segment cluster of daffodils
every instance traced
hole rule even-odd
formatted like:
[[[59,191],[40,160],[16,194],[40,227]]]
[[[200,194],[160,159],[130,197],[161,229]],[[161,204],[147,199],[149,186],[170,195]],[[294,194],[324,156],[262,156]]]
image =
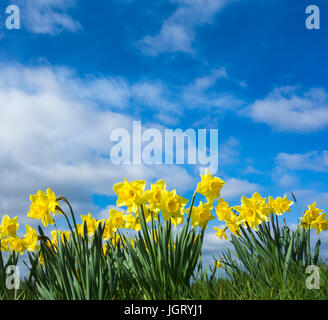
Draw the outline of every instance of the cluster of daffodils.
[[[226,227],[223,229],[215,228],[218,237],[222,239],[223,237],[227,240],[226,230],[229,229],[232,234],[239,235],[239,228],[242,224],[245,228],[250,227],[256,231],[259,225],[270,220],[270,215],[273,213],[280,216],[286,212],[290,212],[290,206],[294,203],[285,197],[278,197],[275,199],[270,196],[268,199],[263,197],[257,192],[255,192],[250,199],[242,195],[241,201],[241,205],[232,207],[223,199],[219,199],[218,204],[215,209],[219,220],[226,223]]]
[[[323,231],[328,229],[328,221],[326,218],[326,213],[322,213],[323,211],[324,210],[316,208],[316,203],[311,204],[313,205],[309,205],[302,218],[301,221],[300,225],[305,227],[308,228],[316,229],[318,234],[322,231]]]
[[[18,252],[23,255],[26,250],[31,252],[38,249],[37,243],[39,239],[36,230],[26,224],[26,232],[25,237],[21,238],[17,236],[17,232],[19,225],[17,222],[17,217],[11,219],[9,216],[5,215],[2,218],[2,222],[0,228],[0,238],[1,250],[6,252],[10,250]]]
[[[190,217],[191,227],[207,228],[209,221],[216,219],[212,214],[213,209],[219,220],[225,223],[224,229],[214,227],[219,238],[228,240],[227,230],[238,236],[240,232],[240,225],[257,230],[258,226],[264,222],[269,221],[272,213],[280,216],[289,211],[293,202],[286,197],[264,198],[257,192],[253,194],[251,198],[242,197],[240,205],[231,207],[221,196],[221,190],[225,183],[222,179],[213,176],[207,169],[197,186],[196,193],[202,195],[206,201],[200,201],[198,205],[187,208],[188,200],[177,194],[176,190],[167,190],[165,181],[161,180],[151,184],[150,190],[145,190],[146,181],[138,180],[131,182],[125,179],[121,182],[114,185],[113,189],[117,196],[116,207],[126,207],[120,211],[115,209],[110,209],[108,218],[98,220],[90,214],[81,216],[82,224],[76,224],[78,236],[84,238],[86,229],[88,238],[93,237],[100,223],[104,226],[104,231],[102,236],[104,241],[111,241],[114,247],[120,240],[122,245],[126,245],[125,240],[117,233],[117,229],[128,229],[137,231],[141,230],[139,210],[142,206],[147,223],[158,220],[162,217],[164,221],[169,221],[176,226],[183,223],[186,216]],[[41,238],[35,229],[28,225],[25,226],[26,232],[23,237],[16,236],[19,225],[16,217],[12,219],[4,214],[0,228],[0,239],[1,251],[15,251],[22,254],[26,251],[32,252],[40,249],[38,243]],[[65,215],[58,202],[64,198],[57,198],[55,194],[50,188],[46,192],[38,191],[36,195],[30,195],[31,204],[27,216],[30,218],[40,220],[44,227],[55,225],[54,218],[56,214]],[[328,221],[325,214],[313,204],[309,206],[301,220],[300,226],[315,229],[318,233],[328,229]],[[67,231],[53,230],[48,244],[55,248],[60,240],[64,243],[69,240],[71,234]],[[102,249],[105,255],[107,248],[107,242]],[[133,240],[129,239],[132,245],[134,245]],[[219,260],[218,267],[221,265]]]
[[[9,251],[9,250],[18,252],[23,255],[25,251],[32,252],[39,249],[38,242],[40,238],[34,228],[28,225],[25,225],[26,232],[23,238],[16,235],[19,227],[19,224],[16,217],[12,219],[5,214],[2,218],[0,229],[0,235],[1,251]],[[30,195],[31,204],[30,209],[27,215],[28,217],[40,220],[45,227],[54,223],[53,217],[57,211],[57,213],[61,213],[59,204],[54,193],[51,189],[47,189],[46,194],[41,190],[35,195]],[[57,233],[55,230],[51,232],[53,238],[52,242],[56,244]]]

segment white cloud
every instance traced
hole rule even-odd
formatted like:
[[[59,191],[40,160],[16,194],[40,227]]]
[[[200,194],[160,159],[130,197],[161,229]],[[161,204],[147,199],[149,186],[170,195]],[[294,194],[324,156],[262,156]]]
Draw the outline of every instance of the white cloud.
[[[226,248],[229,244],[229,242],[224,239],[220,239],[215,233],[215,231],[210,231],[214,229],[209,226],[208,227],[205,233],[203,243],[203,250],[206,252],[210,252],[217,253],[224,248]],[[217,227],[221,228],[223,228],[226,226],[224,225],[222,225]]]
[[[298,88],[289,86],[284,86],[286,87],[277,88],[265,98],[261,100],[257,100],[250,106],[243,111],[243,114],[252,118],[255,122],[264,123],[279,131],[294,132],[302,133],[305,132],[311,132],[324,129],[328,126],[328,103],[327,94],[325,90],[321,88],[313,88],[303,93],[298,93]]]
[[[21,16],[22,22],[29,32],[37,34],[45,34],[56,35],[65,30],[70,32],[74,32],[82,28],[79,22],[75,20],[66,12],[75,5],[76,0],[16,0],[21,10]]]
[[[143,53],[150,55],[155,56],[163,52],[182,52],[190,54],[194,52],[192,45],[195,38],[195,31],[196,27],[209,23],[212,21],[216,13],[220,11],[224,6],[228,0],[171,0],[171,2],[177,3],[178,7],[176,11],[164,21],[158,34],[151,36],[147,36],[138,42],[138,46]]]
[[[238,161],[239,153],[240,142],[236,139],[234,137],[230,137],[229,139],[222,144],[219,148],[219,166],[224,165],[236,163]]]
[[[108,195],[113,195],[112,185],[125,178],[130,179],[145,179],[149,181],[165,178],[169,187],[175,187],[179,192],[183,192],[194,186],[195,182],[183,167],[171,166],[156,166],[152,167],[140,166],[114,166],[109,159],[110,145],[109,136],[112,129],[119,128],[131,129],[133,117],[113,112],[120,103],[116,101],[126,100],[122,94],[117,94],[124,98],[111,100],[106,97],[99,97],[93,85],[99,83],[94,79],[84,83],[69,70],[64,68],[25,67],[18,65],[2,66],[0,77],[0,103],[1,107],[0,128],[0,178],[2,182],[0,188],[0,212],[15,216],[26,216],[29,206],[29,195],[40,189],[52,188],[57,194],[65,195],[72,203],[77,212],[83,214],[96,209],[92,203],[92,194],[97,193]],[[97,108],[99,98],[105,103],[110,103],[115,107]],[[79,93],[73,88],[80,88]],[[109,79],[109,83],[114,83]]]
[[[306,209],[308,205],[312,204],[313,202],[317,202],[317,206],[322,209],[328,210],[328,192],[318,192],[317,190],[305,189],[300,189],[293,191],[294,196],[295,195],[297,201],[302,207],[301,211],[305,210]]]
[[[138,105],[149,107],[149,108],[158,110],[159,116],[163,118],[168,111],[170,111],[170,118],[173,112],[177,115],[181,114],[182,110],[181,106],[171,101],[173,101],[170,90],[162,83],[159,81],[155,81],[151,82],[147,81],[143,81],[133,84],[131,87],[131,96]]]
[[[298,185],[299,181],[298,177],[294,175],[291,174],[288,169],[280,165],[278,165],[272,170],[271,175],[272,180],[279,184],[282,187],[289,188],[293,187],[294,188]],[[288,190],[291,191],[293,190]]]
[[[216,110],[227,110],[236,109],[240,107],[244,104],[244,101],[235,97],[234,95],[228,92],[219,92],[214,88],[219,80],[223,80],[225,81],[230,80],[227,72],[225,68],[221,67],[222,68],[211,70],[209,73],[197,78],[192,82],[183,88],[182,93],[182,100],[185,105],[187,105],[190,109],[194,108],[203,109],[209,110],[210,108],[213,113]],[[196,124],[202,121],[208,121],[207,116],[202,120],[198,120]]]
[[[286,187],[291,187],[297,185],[299,183],[299,179],[296,177],[292,175],[286,174],[284,174],[279,177],[279,181],[278,181],[281,186]]]
[[[243,195],[250,195],[255,192],[261,190],[261,186],[257,185],[258,184],[251,183],[246,180],[236,179],[237,178],[232,178],[225,181],[225,184],[222,189],[221,195],[223,198],[228,200],[237,198],[242,196]]]
[[[241,172],[246,175],[249,174],[254,174],[261,175],[262,173],[262,172],[254,168],[254,167],[250,165]]]
[[[323,152],[315,151],[310,151],[306,153],[302,154],[294,154],[282,153],[278,154],[276,158],[276,162],[281,166],[287,168],[291,170],[308,170],[318,172],[328,172],[328,150],[321,151]]]
[[[189,86],[187,91],[195,92],[202,92],[210,88],[215,84],[218,79],[223,78],[225,79],[229,77],[225,68],[221,67],[222,68],[212,70],[210,74],[197,78],[193,81],[195,82]]]

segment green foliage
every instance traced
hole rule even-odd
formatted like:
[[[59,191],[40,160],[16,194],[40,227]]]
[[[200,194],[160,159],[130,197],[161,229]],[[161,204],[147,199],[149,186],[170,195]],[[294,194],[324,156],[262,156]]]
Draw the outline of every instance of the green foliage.
[[[177,231],[175,237],[174,235],[171,222],[165,222],[164,225],[159,221],[152,223],[150,228],[145,220],[143,209],[138,210],[142,229],[135,241],[135,247],[127,240],[127,248],[125,255],[127,264],[132,267],[131,269],[144,299],[178,299],[184,296],[186,291],[190,288],[191,279],[194,275],[196,266],[200,263],[201,252],[204,233],[204,228],[197,237],[195,228],[190,228],[190,214],[181,231]]]
[[[43,233],[42,229],[39,228],[39,233],[45,237],[41,242],[41,250],[35,254],[30,254],[31,272],[36,283],[36,287],[38,294],[38,298],[50,300],[103,300],[115,298],[117,288],[118,278],[115,266],[116,257],[108,258],[104,256],[102,249],[102,235],[104,226],[99,225],[90,246],[88,242],[87,229],[84,230],[84,239],[78,238],[76,230],[68,242],[64,237],[64,242],[60,240],[60,235],[58,234],[58,243],[56,249]],[[40,253],[44,262],[44,267],[38,262]]]
[[[9,253],[6,262],[4,262],[4,258],[2,253],[0,249],[0,300],[2,300],[17,299],[17,295],[15,290],[8,290],[6,284],[6,280],[8,276],[7,272],[6,274],[7,267],[12,265],[15,266],[17,265],[18,259],[19,254],[15,252],[11,253]],[[0,245],[1,247],[1,242]]]
[[[320,263],[320,289],[309,290],[306,286],[306,279],[309,275],[305,273],[296,277],[291,273],[288,274],[287,285],[281,289],[280,282],[272,282],[272,287],[268,287],[261,279],[254,279],[251,275],[243,273],[237,274],[235,275],[234,279],[219,277],[214,278],[205,284],[202,280],[196,281],[190,293],[190,297],[195,300],[200,300],[204,299],[211,300],[328,300],[328,266]]]
[[[195,269],[200,263],[204,229],[197,236],[196,229],[190,227],[190,214],[183,228],[174,234],[171,222],[152,221],[151,226],[146,222],[142,206],[139,211],[141,230],[133,240],[127,235],[116,234],[107,244],[106,253],[103,252],[103,236],[105,224],[99,225],[92,239],[88,238],[87,224],[84,225],[84,237],[78,235],[76,224],[72,209],[73,227],[64,211],[63,213],[71,231],[69,241],[58,233],[56,247],[44,233],[40,226],[39,231],[41,243],[40,250],[34,253],[29,253],[30,266],[30,276],[34,279],[35,287],[35,297],[39,299],[56,300],[82,300],[133,299],[178,299],[185,296],[191,286],[191,282],[195,275]],[[118,235],[118,242],[112,240],[116,239]]]
[[[239,237],[232,235],[232,240],[233,250],[227,249],[223,254],[225,269],[229,279],[235,282],[240,281],[240,276],[245,277],[249,277],[254,281],[259,281],[267,287],[272,288],[276,285],[282,290],[286,288],[291,277],[294,279],[302,279],[305,273],[306,266],[318,264],[320,246],[321,242],[318,239],[315,249],[314,255],[312,255],[310,245],[310,230],[300,227],[296,230],[292,231],[285,225],[281,228],[278,221],[278,217],[272,216],[271,222],[262,223],[256,232],[249,227],[240,227],[241,233]]]
[[[28,254],[30,265],[29,277],[23,281],[19,290],[7,290],[5,284],[7,275],[5,271],[8,265],[17,265],[18,253],[10,253],[5,263],[0,251],[0,299],[84,300],[141,299],[194,299],[198,300],[251,299],[328,299],[328,267],[319,263],[320,239],[316,244],[314,254],[310,248],[310,231],[304,228],[291,231],[286,225],[280,227],[277,218],[272,217],[271,221],[260,225],[257,232],[248,227],[240,227],[240,237],[232,236],[233,250],[224,250],[223,261],[225,277],[216,276],[217,268],[210,267],[209,273],[202,266],[202,249],[204,229],[197,233],[197,229],[190,226],[190,218],[194,201],[193,196],[191,209],[182,229],[174,230],[171,222],[152,219],[151,223],[147,223],[142,206],[139,210],[141,229],[133,238],[127,234],[116,233],[107,244],[106,252],[103,248],[103,235],[106,224],[99,224],[94,236],[89,240],[87,227],[85,223],[83,236],[78,234],[74,214],[70,206],[73,224],[69,220],[67,215],[63,212],[72,234],[68,240],[58,233],[56,247],[39,226],[40,250]],[[305,268],[312,264],[320,265],[320,290],[307,290]]]

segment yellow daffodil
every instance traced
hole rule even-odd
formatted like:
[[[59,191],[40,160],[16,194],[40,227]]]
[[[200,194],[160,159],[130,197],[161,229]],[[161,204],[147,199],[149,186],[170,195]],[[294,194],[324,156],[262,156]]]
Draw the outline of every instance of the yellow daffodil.
[[[151,184],[151,189],[144,192],[143,197],[146,203],[148,203],[151,210],[157,212],[159,211],[162,201],[162,191],[166,191],[166,184],[164,180],[160,180],[153,184]]]
[[[114,209],[110,209],[109,214],[109,223],[112,227],[112,232],[116,232],[118,228],[124,228],[125,224],[125,222],[123,218],[123,210],[122,212],[118,212],[118,211]]]
[[[275,198],[277,199],[272,199],[274,198],[270,196],[268,202],[269,206],[271,207],[271,211],[275,213],[277,215],[282,215],[286,212],[290,212],[290,206],[293,205],[293,202],[286,198],[288,197],[285,194],[284,198],[280,197]]]
[[[66,231],[62,232],[61,230],[55,230],[51,232],[52,240],[53,245],[56,247],[58,243],[58,239],[57,236],[59,235],[63,244],[65,244],[65,237],[67,242],[68,242],[70,237],[70,232]]]
[[[221,260],[216,261],[216,267],[219,269],[223,268],[222,262],[223,258],[219,259]]]
[[[176,225],[179,225],[183,223],[184,219],[184,215],[179,216],[171,217],[171,219],[170,219],[172,224],[176,227],[178,226]]]
[[[36,195],[30,195],[30,199],[32,203],[29,211],[27,216],[31,218],[41,220],[42,224],[46,227],[50,224],[54,224],[51,214],[54,216],[56,211],[59,213],[61,212],[55,209],[60,206],[57,201],[55,193],[48,187],[45,194],[42,190],[38,191]]]
[[[316,229],[317,234],[319,234],[321,231],[328,230],[328,220],[326,219],[326,215],[327,214],[323,213],[317,219],[312,222],[311,227],[311,228]]]
[[[240,235],[239,227],[240,227],[241,222],[240,218],[237,214],[233,213],[232,213],[229,220],[226,221],[227,227],[230,231],[232,233],[238,236]]]
[[[161,206],[160,205],[162,215],[165,221],[169,221],[172,218],[181,218],[184,214],[184,208],[188,201],[188,200],[178,195],[177,196],[176,190],[168,191],[163,189],[162,193]]]
[[[15,237],[16,235],[16,233],[19,227],[19,225],[17,222],[17,217],[16,217],[12,219],[7,215],[4,215],[2,219],[2,222],[0,228],[0,239],[3,239],[9,237]]]
[[[120,236],[119,234],[115,234],[112,238],[112,244],[114,248],[118,248],[119,243],[121,248],[125,248],[126,247],[126,243],[125,239]]]
[[[36,250],[37,249],[38,235],[35,229],[31,227],[28,225],[25,226],[26,230],[26,233],[24,237],[24,243],[26,247],[27,251],[32,252]]]
[[[302,218],[301,217],[301,222],[306,228],[310,228],[311,224],[318,218],[323,211],[323,210],[316,207],[318,203],[314,202],[313,204],[309,205]]]
[[[89,215],[81,215],[82,223],[82,230],[84,230],[84,224],[86,224],[87,228],[87,233],[89,237],[92,237],[94,234],[97,228],[99,223],[96,219],[92,217],[91,213],[87,214]]]
[[[130,238],[129,240],[132,247],[134,248],[135,246],[135,241],[134,243],[133,239]]]
[[[225,199],[220,198],[218,201],[218,205],[215,207],[217,216],[218,216],[218,219],[222,221],[226,221],[229,220],[232,213],[232,208],[230,208],[229,203],[224,200]]]
[[[323,209],[321,209],[317,208],[317,205],[315,201],[313,204],[309,205],[302,218],[301,219],[301,223],[304,227],[309,228],[316,229],[318,234],[322,231],[324,230],[328,230],[328,221],[326,218],[326,214],[321,212],[323,212]]]
[[[116,206],[127,206],[127,213],[132,213],[130,212],[136,213],[141,205],[144,201],[142,195],[144,191],[145,187],[145,181],[137,180],[130,183],[128,180],[124,179],[124,183],[119,183],[114,185],[113,188],[114,192],[118,195]]]
[[[9,239],[0,239],[0,251],[7,252],[9,251],[8,240]]]
[[[213,207],[212,203],[203,203],[201,201],[198,207],[193,207],[191,213],[191,225],[194,226],[198,226],[201,228],[207,227],[209,221],[210,221],[216,218],[211,214],[211,211]]]
[[[146,222],[149,223],[152,219],[156,220],[158,219],[158,215],[159,209],[157,209],[151,210],[149,206],[150,205],[143,204],[142,206]]]
[[[78,236],[82,239],[84,239],[84,224],[77,224],[77,230]]]
[[[214,233],[221,239],[223,239],[224,238],[227,242],[228,238],[226,233],[226,229],[221,229],[217,227],[214,227],[214,228],[217,232],[218,233]]]
[[[39,258],[39,262],[42,268],[44,268],[44,264],[45,264],[44,258],[41,251],[40,250]]]
[[[108,243],[105,243],[103,246],[103,255],[105,256],[107,252],[108,247]]]
[[[113,226],[109,218],[105,221],[105,225],[102,237],[105,241],[109,240],[112,236],[114,232],[113,230],[114,230]]]
[[[135,217],[131,214],[127,215],[124,215],[123,218],[125,221],[125,228],[127,229],[131,229],[136,231],[140,231],[141,229],[140,221],[139,218]]]
[[[217,177],[213,177],[209,169],[206,169],[205,174],[206,175],[201,175],[201,182],[198,183],[197,188],[197,192],[205,196],[207,200],[209,203],[213,203],[214,200],[219,198],[220,197],[220,193],[222,188],[225,183],[223,180]]]
[[[25,252],[26,251],[26,247],[24,241],[19,237],[16,236],[8,238],[8,243],[9,247],[12,252],[14,251],[19,252],[22,256]]]
[[[246,226],[246,221],[249,226],[255,230],[257,230],[257,226],[261,224],[261,223],[265,221],[269,221],[269,217],[271,210],[270,206],[266,202],[266,198],[262,198],[259,193],[255,192],[250,199],[243,196],[241,200],[241,206],[236,206],[232,208],[240,213],[239,220],[243,221]]]
[[[326,219],[326,215],[327,214],[323,213],[314,220],[311,225],[311,228],[316,229],[317,234],[321,233],[321,231],[328,230],[328,220]]]

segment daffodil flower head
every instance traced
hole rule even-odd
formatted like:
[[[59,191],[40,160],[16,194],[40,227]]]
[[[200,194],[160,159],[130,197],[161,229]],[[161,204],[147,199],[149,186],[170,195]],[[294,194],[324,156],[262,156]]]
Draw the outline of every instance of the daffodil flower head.
[[[312,222],[311,227],[311,228],[316,229],[316,233],[319,234],[323,231],[328,230],[328,220],[326,219],[326,215],[327,214],[323,213],[317,219]]]
[[[239,231],[242,220],[237,214],[233,213],[232,213],[229,220],[226,221],[227,227],[231,233],[232,233],[238,236],[240,235],[240,231]]]
[[[25,226],[26,230],[26,233],[24,237],[24,243],[28,252],[33,252],[37,249],[38,235],[35,229],[28,225]]]
[[[202,228],[207,226],[209,221],[214,220],[215,218],[211,213],[213,207],[212,203],[204,203],[200,202],[198,207],[193,207],[191,211],[191,225],[194,226],[198,226]]]
[[[109,240],[112,236],[114,232],[114,228],[110,220],[111,219],[107,219],[105,222],[105,226],[102,237],[105,241]]]
[[[285,194],[284,198],[280,197],[275,198],[277,199],[273,199],[273,197],[269,196],[269,198],[268,203],[270,207],[272,212],[273,212],[277,215],[282,215],[286,212],[290,212],[290,206],[294,204],[293,203],[291,200],[287,199],[287,197]]]
[[[9,251],[8,240],[9,239],[0,239],[0,251],[7,252]]]
[[[309,228],[312,224],[320,215],[323,211],[322,209],[317,208],[317,203],[315,202],[310,205],[309,205],[302,218],[301,219],[301,223],[307,228]]]
[[[240,213],[239,220],[243,222],[247,227],[247,224],[256,231],[258,225],[265,221],[269,221],[269,217],[271,212],[271,208],[266,202],[266,198],[262,198],[259,193],[255,192],[250,199],[242,195],[241,202],[241,206],[236,206],[232,208]]]
[[[96,219],[92,217],[91,213],[87,214],[89,215],[81,215],[83,229],[81,230],[84,230],[84,224],[86,224],[87,228],[87,233],[89,237],[92,237],[94,234],[97,228],[99,223]]]
[[[19,237],[16,236],[8,238],[8,244],[11,251],[13,252],[15,251],[20,253],[20,255],[23,255],[25,253],[26,249],[26,247],[24,241]]]
[[[108,247],[108,243],[105,243],[103,246],[103,255],[106,256],[107,251]]]
[[[112,238],[112,244],[114,248],[118,248],[119,244],[121,248],[125,248],[126,247],[126,243],[124,238],[122,238],[119,234],[115,234]]]
[[[114,192],[119,196],[116,203],[117,206],[127,206],[127,213],[132,213],[130,212],[136,213],[141,205],[144,201],[142,195],[144,191],[146,182],[142,180],[137,180],[130,183],[128,180],[124,179],[124,183],[119,183],[114,185],[113,188]]]
[[[140,231],[141,230],[141,226],[139,218],[132,215],[133,214],[127,214],[129,215],[124,215],[123,218],[125,221],[125,228],[127,229],[131,229],[136,231]]]
[[[323,209],[321,209],[317,208],[317,204],[315,201],[314,203],[308,206],[308,208],[301,219],[301,223],[304,227],[309,228],[316,229],[318,234],[322,231],[327,230],[328,230],[328,220],[326,219],[326,215],[327,214],[323,213]]]
[[[160,209],[164,220],[168,221],[172,218],[182,217],[184,214],[184,208],[188,201],[188,200],[178,195],[177,196],[176,190],[169,191],[165,190],[163,190]]]
[[[201,182],[198,183],[197,188],[197,192],[201,194],[206,197],[206,198],[209,203],[213,203],[214,200],[219,198],[220,197],[220,193],[222,188],[225,183],[223,180],[217,177],[213,177],[209,169],[206,169],[205,174],[201,176]]]
[[[226,221],[229,220],[232,213],[232,208],[228,205],[230,204],[223,199],[221,197],[218,201],[218,205],[215,208],[218,219],[222,221]]]
[[[221,259],[215,262],[216,267],[219,269],[223,268],[222,262],[223,258],[221,258]]]
[[[124,228],[125,224],[125,222],[123,218],[123,211],[120,212],[114,209],[110,209],[109,212],[109,223],[112,227],[112,231],[115,232],[116,232],[118,228]]]
[[[19,225],[17,222],[17,217],[16,217],[12,219],[7,215],[4,215],[2,219],[2,222],[0,228],[0,240],[1,238],[3,239],[7,237],[15,237],[16,235],[16,233],[19,227]]]
[[[149,204],[151,210],[158,210],[160,207],[162,200],[162,191],[166,191],[166,184],[164,180],[160,180],[155,183],[151,185],[151,189],[144,192],[143,197],[145,201],[145,202]]]
[[[181,225],[183,223],[184,219],[184,215],[179,215],[181,216],[173,216],[170,218],[171,222],[175,227],[176,229],[177,225]]]
[[[221,239],[223,239],[224,238],[227,242],[228,238],[226,232],[226,230],[225,229],[221,229],[217,227],[214,227],[214,229],[218,232],[214,234],[216,235]]]
[[[30,195],[31,204],[30,209],[27,216],[31,218],[41,220],[42,224],[46,227],[49,225],[54,224],[54,222],[51,216],[55,216],[55,212],[62,213],[55,208],[60,207],[55,194],[49,187],[46,191],[46,194],[41,190],[38,191],[36,195]]]
[[[65,237],[67,242],[69,241],[70,233],[69,231],[65,231],[63,232],[60,230],[55,230],[51,232],[52,239],[51,243],[52,242],[55,247],[58,245],[58,236],[59,236],[63,244],[65,244]]]

